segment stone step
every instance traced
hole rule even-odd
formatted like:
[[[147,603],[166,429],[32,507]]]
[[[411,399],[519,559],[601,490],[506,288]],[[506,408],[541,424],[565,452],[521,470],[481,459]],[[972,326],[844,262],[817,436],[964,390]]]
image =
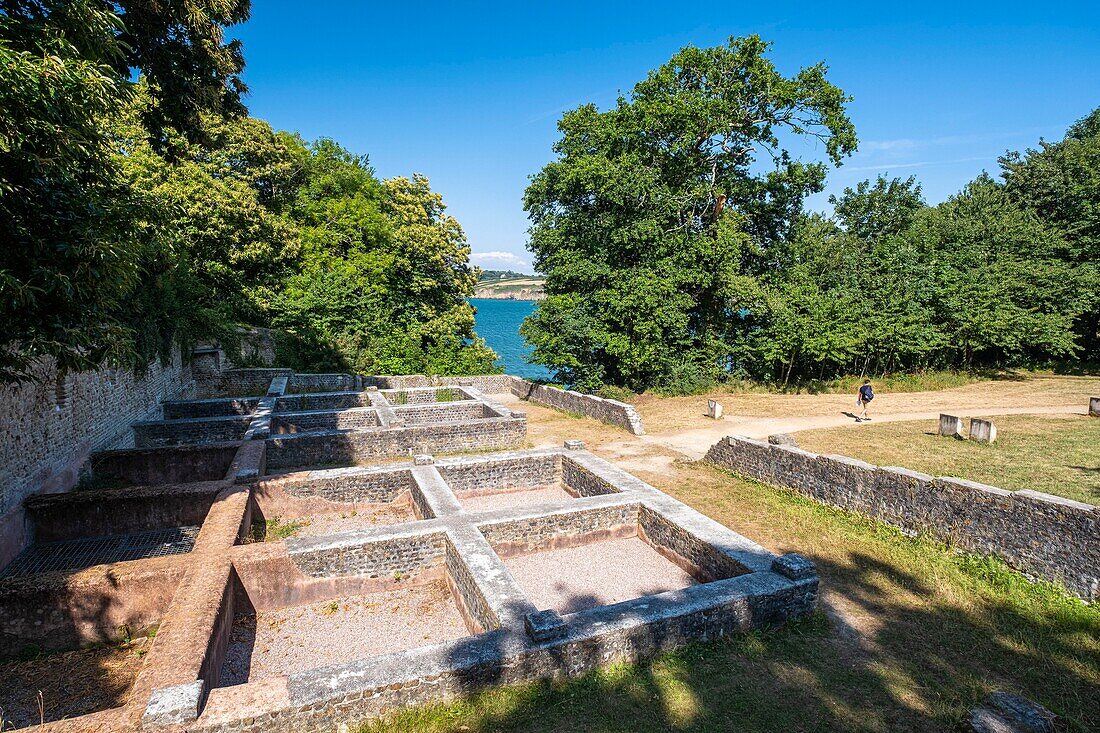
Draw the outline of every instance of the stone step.
[[[971,710],[968,719],[970,729],[976,733],[1053,733],[1055,717],[1053,713],[1041,706],[1017,695],[1004,692],[994,692],[987,699],[984,706]]]

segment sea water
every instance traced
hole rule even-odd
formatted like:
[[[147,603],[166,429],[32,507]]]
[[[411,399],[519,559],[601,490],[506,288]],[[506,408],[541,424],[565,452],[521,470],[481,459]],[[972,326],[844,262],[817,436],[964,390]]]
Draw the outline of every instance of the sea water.
[[[475,321],[475,330],[499,356],[497,366],[503,369],[506,373],[530,379],[550,379],[551,373],[545,367],[527,362],[532,350],[519,334],[519,328],[523,320],[533,312],[536,305],[535,301],[472,298],[469,302],[476,308]]]

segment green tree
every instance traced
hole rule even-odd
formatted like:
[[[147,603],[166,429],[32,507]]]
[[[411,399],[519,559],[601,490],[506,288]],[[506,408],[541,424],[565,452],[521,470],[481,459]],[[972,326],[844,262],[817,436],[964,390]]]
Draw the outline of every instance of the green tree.
[[[1016,202],[1032,211],[1061,234],[1067,246],[1059,255],[1065,261],[1078,266],[1078,287],[1083,295],[1090,295],[1075,329],[1082,345],[1082,353],[1093,360],[1100,360],[1100,107],[1071,126],[1062,140],[1051,144],[1041,140],[1038,149],[1029,149],[1024,153],[1010,152],[1000,159],[1008,195]]]
[[[854,189],[846,187],[840,197],[830,196],[830,202],[834,207],[834,213],[844,230],[857,237],[869,240],[875,240],[884,236],[899,234],[907,230],[917,212],[925,206],[921,193],[921,187],[913,176],[903,181],[898,178],[888,179],[880,175],[873,184],[869,181],[861,181]]]
[[[1014,203],[1005,190],[985,174],[969,184],[961,193],[918,217],[906,236],[935,267],[934,317],[950,338],[950,348],[966,366],[1015,360],[1024,357],[1041,358],[1073,356],[1079,348],[1072,328],[1089,295],[1079,291],[1079,270],[1059,257],[1066,244],[1057,231]]]
[[[143,121],[157,150],[168,149],[173,129],[194,142],[205,128],[203,115],[242,116],[246,111],[240,97],[248,90],[239,75],[245,66],[240,40],[225,41],[224,28],[247,21],[250,13],[251,0],[117,0],[109,4],[122,20],[117,38],[125,52],[115,63],[116,73],[125,78],[135,69],[146,79],[151,89],[150,103],[142,109]]]
[[[468,262],[469,250],[459,224],[447,214],[440,195],[431,191],[427,179],[419,176],[378,181],[365,158],[353,155],[330,140],[320,140],[311,147],[304,180],[290,215],[301,227],[302,261],[273,302],[273,323],[291,335],[283,350],[290,364],[313,369],[349,368],[364,373],[481,373],[492,371],[495,355],[473,332],[473,313],[465,298],[472,294],[477,280]]]
[[[124,225],[129,216],[128,191],[117,178],[112,153],[99,130],[100,117],[117,111],[128,93],[127,86],[111,69],[122,52],[116,40],[118,19],[93,0],[52,5],[0,3],[0,144],[0,278],[0,319],[5,325],[4,343],[0,350],[0,380],[26,379],[30,365],[41,355],[55,356],[62,370],[92,367],[106,358],[123,363],[133,354],[133,338],[118,316],[122,300],[139,279],[138,243]]]
[[[0,252],[0,317],[7,328],[0,348],[0,381],[28,379],[31,365],[42,356],[53,356],[61,369],[90,369],[104,362],[139,367],[174,337],[173,319],[133,310],[161,303],[166,308],[187,305],[180,253],[150,238],[157,214],[145,192],[132,188],[121,168],[123,163],[107,129],[132,98],[131,70],[143,70],[156,80],[147,108],[160,110],[153,116],[188,133],[197,109],[231,110],[240,90],[232,67],[239,71],[239,46],[220,43],[223,24],[247,12],[247,3],[134,2],[127,27],[114,10],[126,14],[128,3],[104,3],[97,0],[0,0],[0,161],[0,236],[6,244]],[[218,57],[221,73],[201,61],[203,56]],[[145,131],[154,141],[168,134],[159,126]],[[158,16],[167,31],[156,31]],[[178,321],[190,321],[189,314],[181,313]]]
[[[829,162],[837,164],[856,147],[855,131],[845,112],[846,95],[827,81],[823,63],[786,78],[766,56],[769,44],[752,35],[710,49],[684,48],[604,113],[589,104],[567,113],[558,124],[562,137],[554,148],[559,157],[534,176],[525,196],[536,268],[546,274],[547,298],[521,330],[534,347],[536,360],[553,368],[561,380],[592,389],[606,382],[627,387],[678,389],[682,383],[713,379],[730,355],[729,343],[737,314],[759,293],[755,275],[770,265],[770,244],[790,232],[806,195],[822,189],[826,164],[795,161],[780,140],[805,135],[821,141]]]

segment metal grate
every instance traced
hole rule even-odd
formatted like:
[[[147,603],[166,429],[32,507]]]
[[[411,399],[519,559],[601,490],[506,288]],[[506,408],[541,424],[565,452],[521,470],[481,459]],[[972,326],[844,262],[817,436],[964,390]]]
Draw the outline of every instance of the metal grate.
[[[33,545],[25,550],[0,572],[0,577],[9,577],[56,571],[76,570],[102,564],[187,553],[193,549],[200,526],[186,526],[124,535],[115,535],[46,543]]]

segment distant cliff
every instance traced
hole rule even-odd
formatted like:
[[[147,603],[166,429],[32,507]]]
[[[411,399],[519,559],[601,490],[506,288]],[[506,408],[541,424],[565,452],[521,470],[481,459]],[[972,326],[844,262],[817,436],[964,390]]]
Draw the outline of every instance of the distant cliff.
[[[477,284],[474,296],[476,298],[522,300],[538,301],[545,298],[543,287],[544,278],[533,276],[484,278]]]

